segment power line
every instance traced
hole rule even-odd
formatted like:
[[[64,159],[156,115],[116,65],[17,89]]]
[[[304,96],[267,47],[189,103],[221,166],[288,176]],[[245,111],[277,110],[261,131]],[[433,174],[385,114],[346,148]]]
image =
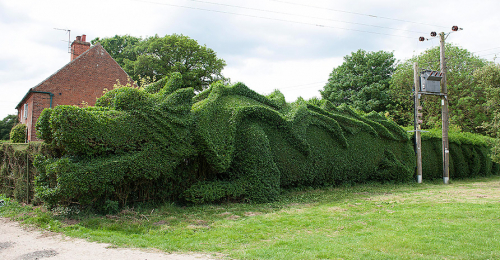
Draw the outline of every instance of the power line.
[[[485,54],[481,55],[477,55],[480,57],[493,55],[500,54],[500,52],[497,52],[493,53]]]
[[[130,0],[133,1],[152,4],[169,6],[181,8],[189,9],[219,13],[226,14],[256,18],[277,21],[305,25],[328,28],[345,30],[366,33],[382,35],[397,37],[414,39],[414,37],[384,33],[370,31],[354,29],[341,27],[332,26],[321,24],[309,23],[283,19],[260,16],[244,14],[217,10],[202,8],[185,6],[173,4],[153,2],[154,1],[140,0]]]
[[[284,12],[270,10],[255,8],[242,6],[226,4],[213,2],[197,0],[185,0],[188,1],[202,3],[215,5],[222,6],[237,8],[256,11],[271,13],[276,14],[286,15],[299,17],[310,18],[314,18],[314,19],[330,21],[350,24],[366,26],[393,30],[410,32],[417,33],[422,33],[424,32],[409,30],[401,29],[383,26],[380,26],[362,23],[352,22],[340,20],[325,18],[311,16],[305,15],[296,14]]]
[[[375,18],[390,20],[403,22],[417,24],[430,26],[437,27],[448,28],[445,26],[439,26],[431,24],[410,21],[408,20],[398,19],[387,17],[379,16],[371,14],[367,14],[361,13],[342,10],[336,9],[328,8],[317,6],[303,4],[291,2],[280,0],[269,0],[271,1],[283,3],[293,5],[318,9],[324,10],[328,10],[332,11],[345,13],[357,15],[370,17]]]
[[[500,49],[500,47],[494,47],[496,48],[492,48],[478,51],[472,53],[476,53],[486,51],[497,49]]]

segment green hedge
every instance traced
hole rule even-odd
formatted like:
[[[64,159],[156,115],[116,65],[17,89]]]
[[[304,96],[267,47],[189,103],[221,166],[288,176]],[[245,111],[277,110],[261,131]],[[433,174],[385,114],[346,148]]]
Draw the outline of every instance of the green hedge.
[[[335,107],[328,101],[298,99],[295,103],[287,103],[280,92],[276,91],[267,96],[260,95],[240,83],[229,86],[217,83],[195,96],[192,88],[184,88],[180,74],[175,74],[170,78],[161,80],[142,89],[123,87],[108,92],[98,100],[95,107],[83,108],[64,106],[44,110],[37,124],[37,132],[53,153],[34,157],[34,163],[39,172],[34,182],[36,196],[50,205],[67,205],[75,203],[105,212],[120,205],[149,200],[187,201],[197,203],[237,200],[256,202],[267,202],[277,199],[282,190],[296,187],[334,185],[373,182],[410,182],[414,180],[415,160],[412,141],[406,131],[384,116],[374,112],[366,114],[344,106]],[[450,133],[451,163],[450,168],[451,179],[498,173],[498,165],[490,162],[488,141],[475,135]],[[423,136],[424,178],[441,176],[440,141],[433,132]]]

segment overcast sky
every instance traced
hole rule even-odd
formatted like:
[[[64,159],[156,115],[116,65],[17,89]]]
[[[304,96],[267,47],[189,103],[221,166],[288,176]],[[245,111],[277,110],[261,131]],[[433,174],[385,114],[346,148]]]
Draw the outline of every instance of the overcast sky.
[[[450,32],[453,25],[462,26],[463,31],[452,33],[447,40],[492,61],[496,53],[500,53],[499,14],[500,0],[457,1],[425,0],[417,1],[395,0],[336,1],[276,0],[90,0],[83,1],[59,0],[0,0],[0,120],[9,114],[17,114],[15,107],[29,90],[69,62],[68,43],[68,32],[54,28],[71,30],[71,42],[79,35],[86,34],[88,40],[127,34],[139,37],[172,34],[183,34],[214,50],[227,64],[222,73],[233,82],[243,82],[250,88],[262,94],[267,94],[278,88],[284,94],[288,102],[293,102],[299,95],[307,99],[317,95],[327,81],[331,70],[343,63],[343,57],[359,49],[370,51],[393,51],[398,60],[403,61],[429,48],[439,45],[439,39],[418,42],[419,35],[428,38],[431,31]]]

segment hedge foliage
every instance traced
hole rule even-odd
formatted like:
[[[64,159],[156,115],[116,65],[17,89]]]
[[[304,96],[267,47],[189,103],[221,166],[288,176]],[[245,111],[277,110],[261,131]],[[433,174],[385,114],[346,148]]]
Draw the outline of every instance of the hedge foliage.
[[[184,88],[180,74],[175,74],[170,78],[161,80],[142,89],[123,87],[108,92],[98,100],[95,107],[83,108],[64,106],[44,110],[37,124],[37,133],[45,141],[52,152],[34,158],[38,173],[35,179],[35,195],[50,205],[66,205],[77,203],[82,206],[90,206],[104,212],[110,209],[116,210],[117,206],[147,200],[178,200],[200,203],[234,200],[264,202],[276,200],[282,189],[309,186],[337,185],[367,182],[408,182],[414,179],[415,159],[412,141],[406,131],[380,114],[374,112],[366,114],[344,106],[337,107],[325,100],[313,100],[309,102],[301,99],[289,104],[280,92],[276,91],[267,96],[260,95],[240,83],[229,86],[217,83],[195,96],[192,88]],[[453,160],[451,178],[498,173],[498,166],[488,159],[489,148],[483,139],[470,135],[450,135]],[[436,155],[437,143],[434,137],[424,137],[424,156],[429,163],[424,165],[424,172],[430,176],[436,176],[440,166]]]

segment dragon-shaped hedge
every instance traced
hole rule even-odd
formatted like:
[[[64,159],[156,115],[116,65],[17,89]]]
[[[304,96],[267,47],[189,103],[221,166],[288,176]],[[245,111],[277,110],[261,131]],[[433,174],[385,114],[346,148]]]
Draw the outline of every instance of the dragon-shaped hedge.
[[[263,202],[275,200],[282,189],[304,186],[317,186],[376,181],[408,182],[413,178],[415,162],[412,143],[403,129],[378,113],[360,114],[345,106],[335,107],[327,101],[316,106],[300,100],[294,103],[286,103],[283,95],[277,91],[267,96],[260,95],[240,83],[229,86],[217,83],[195,96],[193,88],[184,88],[179,73],[141,89],[124,87],[111,90],[98,99],[95,107],[80,108],[72,106],[62,106],[44,110],[37,123],[38,135],[61,155],[54,158],[38,157],[37,164],[40,173],[36,179],[36,195],[51,205],[77,203],[103,208],[111,202],[128,203],[147,200],[181,200],[199,203],[219,201],[225,199],[245,199],[250,201]]]

